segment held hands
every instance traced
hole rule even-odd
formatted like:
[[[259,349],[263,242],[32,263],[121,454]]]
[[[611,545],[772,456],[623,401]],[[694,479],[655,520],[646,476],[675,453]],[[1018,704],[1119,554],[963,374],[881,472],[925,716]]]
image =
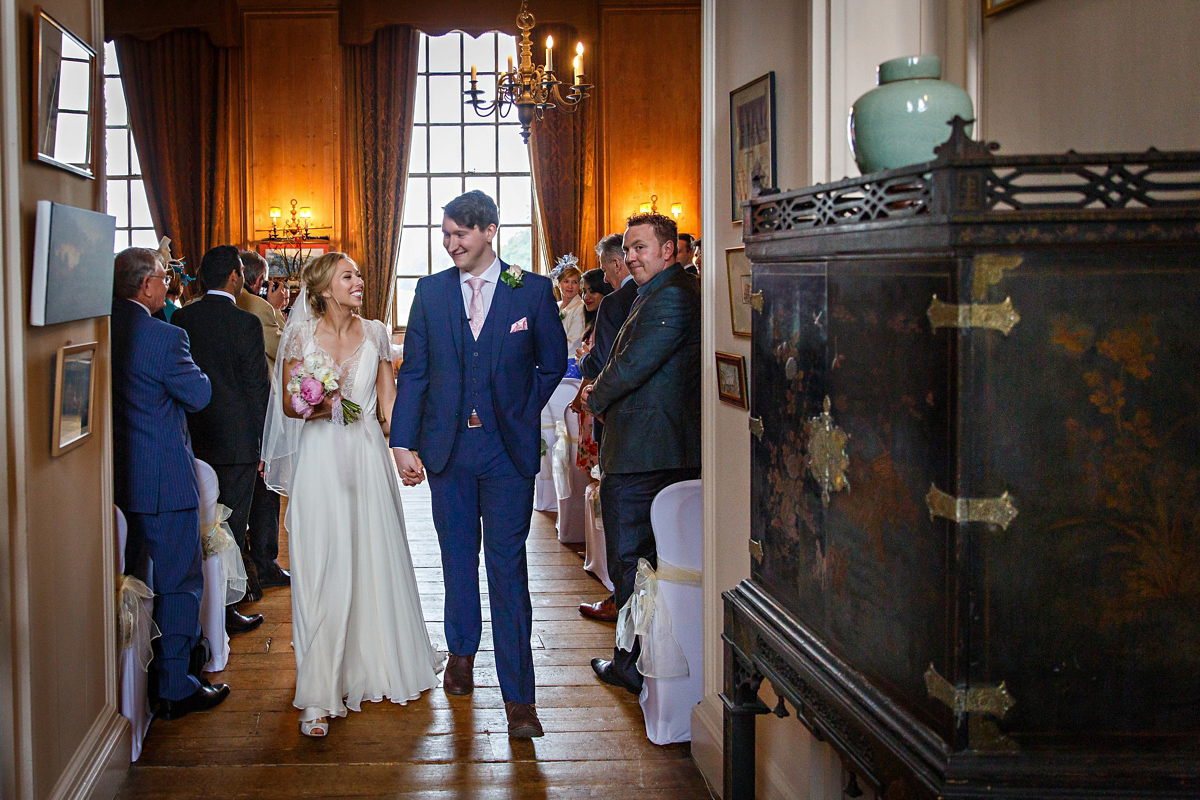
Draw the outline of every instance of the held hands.
[[[266,299],[268,303],[277,309],[281,310],[286,307],[289,297],[289,291],[286,285],[283,281],[272,281],[268,290]]]
[[[588,339],[584,340],[576,351],[575,356],[578,362],[585,355],[589,354],[593,345],[591,338],[589,337]]]
[[[400,448],[392,448],[393,455],[404,486],[417,486],[425,480],[425,473],[423,465],[417,452]]]

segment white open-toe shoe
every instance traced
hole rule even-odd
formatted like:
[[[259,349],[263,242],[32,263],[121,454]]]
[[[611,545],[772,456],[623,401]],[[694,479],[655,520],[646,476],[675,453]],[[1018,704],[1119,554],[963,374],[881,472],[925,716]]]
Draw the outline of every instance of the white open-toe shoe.
[[[310,721],[300,720],[300,730],[303,735],[314,738],[321,738],[327,736],[329,725],[328,717],[320,717]]]

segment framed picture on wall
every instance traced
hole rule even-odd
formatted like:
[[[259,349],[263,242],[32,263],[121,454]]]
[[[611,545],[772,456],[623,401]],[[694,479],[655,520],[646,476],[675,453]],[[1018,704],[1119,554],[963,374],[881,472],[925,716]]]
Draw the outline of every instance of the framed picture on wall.
[[[742,203],[753,195],[756,185],[760,188],[776,187],[775,102],[775,75],[773,71],[730,92],[731,173],[732,221],[737,222],[742,220]]]
[[[1026,1],[1024,0],[983,0],[984,6],[984,12],[986,16],[1004,11]]]
[[[262,242],[259,246],[259,252],[268,262],[268,278],[298,279],[301,270],[309,263],[330,250],[330,245],[326,242],[305,242],[299,245],[290,242]]]
[[[751,263],[746,256],[744,246],[726,250],[730,310],[732,331],[733,335],[741,337],[750,337],[752,330],[752,309],[750,305],[750,296],[752,289],[752,280]]]
[[[84,344],[65,346],[59,349],[56,361],[51,452],[51,456],[58,456],[82,444],[91,433],[94,407],[96,341]]]
[[[718,393],[721,401],[743,409],[748,409],[748,396],[746,379],[745,358],[739,355],[717,351],[716,355],[718,386]]]

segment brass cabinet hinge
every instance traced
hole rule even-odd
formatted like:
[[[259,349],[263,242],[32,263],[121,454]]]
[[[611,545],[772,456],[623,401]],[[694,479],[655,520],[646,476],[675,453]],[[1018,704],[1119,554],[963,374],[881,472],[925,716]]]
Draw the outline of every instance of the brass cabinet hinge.
[[[761,561],[763,558],[763,548],[761,542],[750,538],[749,543],[749,550],[756,563]]]
[[[1006,530],[1018,513],[1009,493],[1005,492],[998,498],[957,498],[942,491],[932,484],[926,498],[931,519],[942,517],[958,523],[981,522],[995,524]]]
[[[998,330],[1007,336],[1020,320],[1020,316],[1013,305],[1010,297],[997,304],[950,304],[940,300],[935,293],[927,312],[927,316],[933,329],[942,327],[963,328],[977,328]]]
[[[749,296],[749,304],[754,311],[762,312],[764,305],[764,301],[763,292],[761,291],[751,292]]]
[[[947,706],[956,713],[986,713],[1002,719],[1015,704],[1015,700],[1008,691],[1003,681],[997,685],[978,686],[965,689],[955,687],[947,679],[940,675],[931,663],[924,675],[925,684],[929,695]]]
[[[761,418],[751,416],[749,419],[749,428],[751,433],[761,442],[764,435],[764,427]]]

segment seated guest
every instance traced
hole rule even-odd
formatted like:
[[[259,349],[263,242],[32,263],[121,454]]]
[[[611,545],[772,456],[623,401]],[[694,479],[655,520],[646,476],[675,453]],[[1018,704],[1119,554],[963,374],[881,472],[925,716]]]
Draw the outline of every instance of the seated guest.
[[[163,310],[165,321],[169,322],[174,311],[181,307],[182,281],[179,273],[174,269],[169,269],[169,276],[170,282],[167,289],[166,300]]]
[[[603,238],[595,247],[606,281],[615,291],[603,299],[598,310],[591,343],[585,346],[586,352],[580,357],[579,368],[584,378],[590,381],[596,378],[608,360],[613,343],[637,296],[638,286],[626,267],[622,233],[615,233]],[[600,621],[615,622],[617,618],[617,609],[612,595],[600,601],[580,604],[579,611],[583,616]],[[600,451],[603,447],[603,424],[593,416],[591,435]]]
[[[555,279],[555,284],[560,296],[560,316],[562,320],[567,340],[568,366],[567,376],[577,378],[579,374],[572,374],[575,354],[582,342],[584,327],[584,306],[580,291],[580,270],[569,261],[574,256],[565,256],[559,262],[552,274]]]
[[[129,248],[116,255],[111,325],[114,497],[129,522],[126,555],[127,570],[136,572],[147,556],[153,563],[154,618],[162,634],[155,642],[154,675],[157,714],[169,720],[221,704],[230,691],[227,685],[204,685],[188,672],[191,655],[201,638],[200,613],[203,582],[198,511],[199,500],[185,413],[201,411],[211,400],[211,382],[192,360],[187,333],[150,316],[164,306],[169,277],[157,251],[145,248]]]
[[[278,550],[280,496],[267,488],[261,474],[256,473],[246,539],[257,573],[259,586],[264,588],[290,585],[290,574],[277,564]],[[247,250],[239,252],[239,259],[242,263],[245,286],[235,301],[238,308],[256,315],[262,327],[262,341],[270,374],[274,376],[276,354],[286,320],[278,309],[280,298],[286,290],[281,281],[273,281],[266,301],[259,294],[267,275],[267,260],[260,254]]]
[[[582,398],[605,424],[599,457],[603,474],[600,490],[609,575],[613,583],[616,608],[621,609],[633,594],[638,559],[644,558],[657,569],[657,550],[649,514],[654,495],[670,484],[699,477],[700,469],[700,335],[700,290],[698,278],[685,272],[675,257],[677,234],[675,220],[653,213],[629,217],[623,243],[627,264],[638,287],[638,298],[615,341],[604,368]],[[643,679],[636,665],[640,650],[637,641],[630,651],[615,647],[612,661],[596,658],[590,664],[600,680],[639,695]]]

